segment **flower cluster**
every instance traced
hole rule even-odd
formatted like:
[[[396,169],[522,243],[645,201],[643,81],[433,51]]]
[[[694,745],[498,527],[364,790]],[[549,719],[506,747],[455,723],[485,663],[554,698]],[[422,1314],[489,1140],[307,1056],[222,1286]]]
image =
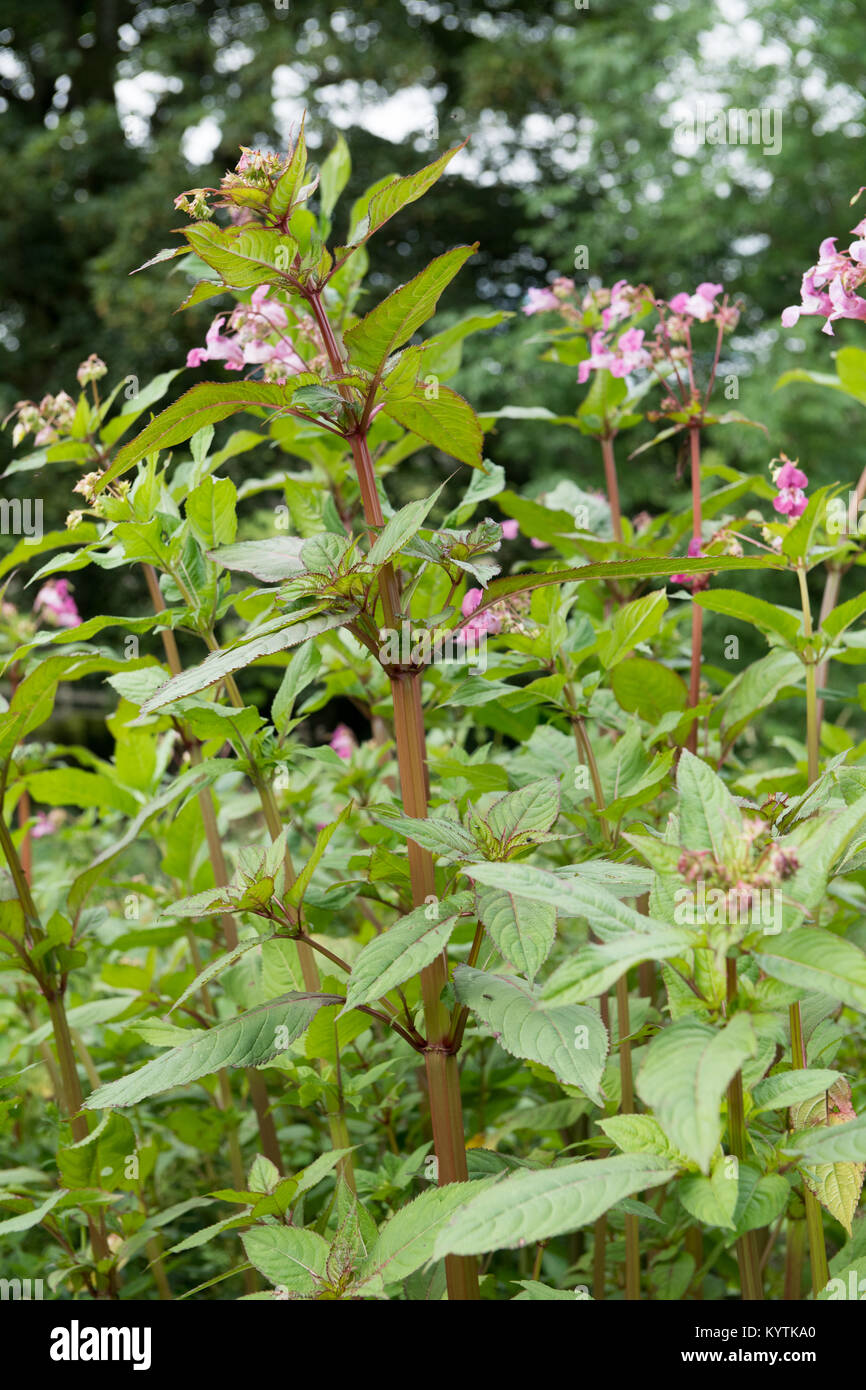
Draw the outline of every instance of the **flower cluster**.
[[[801,304],[786,307],[781,316],[782,325],[789,328],[796,325],[801,316],[818,316],[826,319],[821,331],[833,337],[832,323],[839,319],[866,319],[866,301],[854,292],[866,279],[866,217],[851,230],[856,238],[845,251],[837,251],[835,237],[825,238],[820,244],[817,262],[803,274],[801,286]]]
[[[777,495],[773,500],[774,510],[794,520],[800,517],[806,509],[808,503],[804,490],[808,485],[808,476],[783,454],[779,458],[770,461],[774,484],[778,490]]]
[[[482,613],[475,615],[484,598],[484,591],[478,587],[466,590],[461,607],[462,616],[468,620],[462,624],[455,634],[458,643],[480,644],[487,635],[495,635],[503,631],[531,635],[535,630],[524,621],[530,609],[530,596],[526,594],[513,595],[508,599],[493,604]]]
[[[241,155],[233,171],[228,172],[222,177],[219,189],[206,187],[187,190],[174,199],[174,207],[194,220],[206,220],[214,217],[210,199],[212,195],[224,195],[214,206],[248,214],[232,220],[249,220],[250,203],[262,204],[261,194],[268,192],[289,165],[293,151],[283,154],[241,146]],[[249,191],[254,189],[258,197],[251,198]]]
[[[17,416],[17,421],[13,429],[13,446],[17,446],[29,433],[35,434],[34,443],[38,446],[49,445],[58,441],[62,432],[71,426],[75,413],[75,402],[64,390],[54,396],[46,394],[38,404],[31,401],[19,401],[4,421],[4,426],[13,416]]]
[[[250,304],[238,304],[229,317],[223,314],[216,316],[208,330],[204,348],[192,348],[187,355],[187,366],[194,368],[209,360],[223,361],[227,370],[241,371],[248,366],[261,366],[266,380],[284,383],[288,378],[306,370],[308,365],[296,350],[286,333],[288,322],[286,311],[277,299],[269,296],[269,287],[261,284],[253,292]],[[311,340],[314,350],[323,350],[313,322],[298,322],[299,334]]]
[[[708,887],[722,890],[727,895],[733,921],[739,920],[737,910],[749,909],[758,892],[776,887],[797,872],[800,866],[797,853],[769,837],[770,826],[758,816],[744,819],[740,838],[724,862],[711,850],[682,850],[676,869],[688,886],[701,882]]]

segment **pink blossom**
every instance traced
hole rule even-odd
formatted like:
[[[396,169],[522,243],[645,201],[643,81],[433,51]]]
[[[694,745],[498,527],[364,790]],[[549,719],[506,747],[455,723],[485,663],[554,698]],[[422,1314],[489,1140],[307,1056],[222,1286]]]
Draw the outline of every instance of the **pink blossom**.
[[[676,295],[669,303],[670,309],[679,316],[688,317],[705,323],[716,311],[714,300],[723,290],[723,285],[710,282],[701,282],[692,296],[682,292]]]
[[[527,292],[526,302],[523,306],[523,310],[526,315],[533,315],[537,313],[561,308],[560,302],[552,289],[532,287]]]
[[[284,376],[295,375],[305,370],[306,365],[287,336],[288,318],[285,310],[278,300],[268,297],[268,286],[260,285],[253,291],[250,304],[238,304],[227,320],[225,313],[217,316],[209,327],[204,348],[192,348],[187,355],[187,366],[193,368],[209,360],[223,361],[227,370],[241,371],[248,366],[271,364],[286,368]],[[226,323],[228,331],[222,332]]]
[[[706,587],[708,582],[707,576],[701,575],[693,575],[678,573],[671,576],[671,581],[693,589]],[[687,554],[689,558],[697,558],[703,555],[701,538],[693,538],[689,543]]]
[[[70,594],[68,581],[63,579],[55,581],[49,581],[38,591],[33,606],[33,611],[41,616],[52,626],[63,628],[72,628],[78,626],[82,621],[74,601]]]
[[[41,838],[55,833],[56,827],[49,814],[42,812],[38,812],[35,819],[36,823],[31,829],[30,833],[33,838]]]
[[[502,522],[501,526],[503,538],[507,540],[515,540],[519,532],[519,524],[517,520],[510,519]]]
[[[468,589],[464,596],[461,606],[462,615],[470,620],[461,626],[457,634],[458,639],[477,640],[487,633],[496,634],[502,629],[502,618],[488,609],[477,617],[471,617],[483,601],[483,590],[479,588]]]
[[[773,507],[779,513],[795,519],[800,517],[806,509],[808,502],[806,495],[801,488],[783,488],[773,500]]]
[[[780,489],[801,489],[808,486],[808,476],[791,461],[786,460],[781,468],[776,472],[774,480],[776,487]]]
[[[585,384],[592,370],[608,369],[614,377],[624,377],[634,370],[649,366],[652,361],[651,355],[643,346],[645,335],[644,330],[630,328],[609,348],[605,332],[595,332],[590,339],[590,356],[578,364],[578,384]]]
[[[827,237],[820,243],[817,263],[803,274],[801,288],[801,304],[786,307],[780,318],[784,327],[794,327],[801,316],[820,316],[826,320],[821,331],[833,337],[832,323],[841,318],[866,320],[866,302],[854,292],[866,279],[866,242],[859,240],[853,242],[846,251],[837,251],[835,237]],[[866,218],[852,230],[859,238],[866,229]]]
[[[539,550],[550,548],[550,544],[534,537],[530,539],[530,544],[534,549]]]
[[[350,760],[358,745],[353,733],[347,725],[340,723],[335,729],[328,744],[342,760]]]

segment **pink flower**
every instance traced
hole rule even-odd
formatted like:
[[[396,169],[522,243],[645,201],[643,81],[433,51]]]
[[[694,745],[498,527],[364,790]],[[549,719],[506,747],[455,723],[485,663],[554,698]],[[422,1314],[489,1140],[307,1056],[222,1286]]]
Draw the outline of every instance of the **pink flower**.
[[[688,317],[703,322],[709,319],[716,312],[714,300],[723,290],[723,285],[710,282],[701,282],[692,296],[682,292],[669,301],[669,306],[672,311],[679,316]]]
[[[680,584],[686,587],[694,589],[707,587],[708,580],[707,576],[678,573],[671,576],[671,582]],[[689,544],[687,554],[689,558],[697,558],[703,556],[701,538],[693,538]]]
[[[306,365],[285,333],[288,326],[288,318],[285,310],[278,300],[268,297],[268,286],[260,285],[253,291],[250,304],[238,304],[228,319],[228,332],[224,333],[223,328],[227,321],[225,314],[218,315],[209,327],[204,348],[192,348],[187,355],[187,367],[194,368],[209,360],[223,361],[227,370],[241,371],[248,366],[271,364],[286,368],[283,378],[306,370]]]
[[[82,621],[76,605],[69,592],[68,580],[63,579],[56,581],[49,581],[38,591],[33,606],[33,611],[41,616],[52,626],[63,628],[72,628],[78,626]]]
[[[335,729],[328,744],[342,760],[350,760],[358,745],[354,735],[350,728],[341,722]]]
[[[777,488],[782,489],[801,489],[808,486],[808,478],[803,471],[787,459],[775,475],[774,481]]]
[[[578,364],[578,384],[585,384],[592,370],[608,369],[614,377],[624,377],[634,370],[649,366],[652,361],[651,355],[643,346],[645,331],[630,327],[612,346],[608,348],[605,332],[595,332],[590,339],[590,356]]]
[[[799,518],[807,508],[808,500],[802,489],[794,487],[795,488],[783,488],[773,500],[773,507],[779,513],[795,519]]]
[[[502,522],[501,526],[503,538],[507,540],[515,540],[519,532],[519,524],[517,520],[510,519]]]
[[[558,309],[560,308],[560,301],[551,289],[532,287],[527,292],[527,297],[523,309],[524,313],[529,316],[541,312]]]
[[[36,816],[36,822],[30,832],[32,838],[41,838],[55,833],[56,826],[47,813],[42,812],[38,812]]]
[[[461,626],[457,634],[458,639],[477,640],[487,633],[496,634],[502,629],[502,618],[489,609],[477,617],[471,617],[479,607],[483,599],[483,590],[479,588],[468,589],[461,604],[461,613],[470,620]]]
[[[534,537],[530,539],[530,544],[534,549],[539,550],[549,548],[551,544]]]
[[[853,292],[866,280],[866,242],[859,240],[852,243],[846,251],[837,251],[835,237],[827,237],[820,243],[817,263],[804,273],[801,286],[801,304],[786,307],[780,318],[784,327],[794,327],[801,316],[820,316],[826,320],[821,331],[833,337],[832,323],[840,318],[866,320],[866,301]],[[860,222],[853,230],[858,237],[866,230],[866,223]]]

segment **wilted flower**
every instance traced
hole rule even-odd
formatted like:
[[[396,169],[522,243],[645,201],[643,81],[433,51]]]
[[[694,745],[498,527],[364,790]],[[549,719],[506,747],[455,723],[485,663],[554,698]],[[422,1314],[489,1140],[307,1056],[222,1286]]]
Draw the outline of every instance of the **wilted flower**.
[[[107,372],[106,364],[95,353],[91,353],[87,359],[79,365],[76,375],[79,383],[82,387],[91,382],[95,382],[105,376]]]

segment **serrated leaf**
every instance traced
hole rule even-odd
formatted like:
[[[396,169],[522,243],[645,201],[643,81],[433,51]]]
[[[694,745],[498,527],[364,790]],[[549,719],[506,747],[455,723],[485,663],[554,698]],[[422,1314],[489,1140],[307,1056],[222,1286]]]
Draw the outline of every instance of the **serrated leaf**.
[[[471,894],[463,893],[418,907],[376,937],[363,948],[353,965],[347,988],[345,1011],[369,1003],[409,979],[434,960],[445,947],[461,913],[471,905]]]
[[[654,1155],[623,1155],[591,1160],[535,1171],[524,1171],[507,1175],[488,1190],[469,1200],[451,1219],[435,1242],[434,1255],[438,1258],[449,1254],[478,1255],[496,1249],[521,1247],[589,1225],[619,1201],[639,1191],[661,1185],[676,1176],[676,1170]]]
[[[384,399],[383,412],[403,427],[445,453],[476,468],[482,466],[483,435],[475,413],[466,400],[450,387],[438,384],[435,394],[428,394],[428,388],[422,384],[403,396]]]
[[[854,1008],[866,1013],[866,954],[851,942],[830,932],[814,928],[802,927],[774,938],[754,954],[754,959],[767,974],[797,988],[819,992],[840,1000]]]
[[[434,312],[440,295],[477,248],[477,244],[458,247],[436,258],[408,283],[401,285],[371,310],[345,333],[344,342],[349,351],[351,366],[376,372],[388,357],[409,340]]]
[[[641,1098],[656,1114],[673,1144],[708,1173],[712,1156],[721,1138],[720,1104],[726,1088],[747,1057],[757,1053],[758,1040],[748,1014],[737,1014],[721,1031],[695,1018],[684,1018],[665,1029],[654,1038],[637,1075],[636,1086]]]
[[[762,1080],[752,1090],[753,1114],[794,1106],[830,1088],[841,1076],[840,1072],[818,1069],[803,1069],[773,1075]]]
[[[488,1188],[491,1181],[483,1179],[478,1181],[455,1183],[428,1190],[404,1206],[389,1219],[380,1230],[378,1239],[359,1270],[354,1291],[360,1293],[364,1287],[399,1283],[424,1265],[432,1257],[435,1241],[445,1222],[468,1201]]]
[[[182,1086],[226,1067],[253,1067],[263,1065],[288,1047],[307,1027],[320,1007],[343,1002],[341,996],[292,992],[197,1035],[189,1044],[177,1047],[145,1064],[142,1068],[99,1088],[84,1102],[87,1109],[102,1109],[128,1106],[173,1087]]]
[[[677,1195],[684,1209],[699,1222],[706,1225],[733,1229],[735,1224],[734,1217],[738,1194],[738,1179],[735,1166],[730,1164],[723,1155],[715,1164],[710,1177],[698,1175],[688,1175],[680,1179],[676,1188]]]
[[[467,1006],[486,1027],[490,1028],[500,1045],[511,1054],[549,1067],[563,1084],[577,1086],[597,1103],[602,1103],[601,1080],[608,1048],[607,1033],[599,1015],[593,1010],[579,1005],[551,1005],[523,981],[493,974],[460,964],[454,971],[454,988],[458,1001]]]
[[[279,623],[276,629],[237,644],[231,648],[215,652],[198,666],[187,670],[167,682],[141,706],[142,713],[150,713],[183,698],[197,693],[221,680],[224,676],[249,665],[261,658],[300,644],[315,634],[343,625],[350,621],[356,610],[348,610],[342,613],[327,613],[305,618],[296,617]]]
[[[328,1243],[314,1231],[296,1227],[262,1225],[248,1231],[242,1237],[244,1248],[249,1260],[272,1284],[303,1296],[313,1294],[319,1281],[324,1279],[329,1251]]]
[[[556,936],[556,909],[549,904],[536,902],[528,898],[522,898],[503,890],[487,888],[480,893],[478,899],[479,917],[500,954],[517,971],[532,981],[548,956]]]

